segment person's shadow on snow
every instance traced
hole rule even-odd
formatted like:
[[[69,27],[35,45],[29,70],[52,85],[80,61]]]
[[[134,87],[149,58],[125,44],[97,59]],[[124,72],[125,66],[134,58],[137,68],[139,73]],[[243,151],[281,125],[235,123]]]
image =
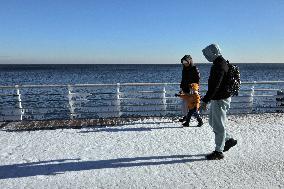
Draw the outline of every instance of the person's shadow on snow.
[[[101,132],[136,132],[141,131],[141,132],[157,130],[164,129],[173,129],[184,128],[181,126],[160,126],[168,123],[173,123],[173,121],[164,121],[162,122],[148,122],[142,123],[144,122],[138,123],[128,123],[118,124],[111,126],[112,125],[94,126],[90,125],[86,126],[85,127],[86,130],[82,130],[78,132],[80,133],[84,133]],[[157,126],[147,127],[148,126],[144,127],[143,126],[137,127],[134,125],[149,125],[153,124]]]
[[[181,126],[167,127],[126,127],[120,128],[114,127],[110,127],[100,126],[102,127],[96,127],[90,128],[87,130],[83,130],[78,132],[80,133],[84,133],[99,132],[137,132],[142,131],[140,132],[146,131],[150,131],[162,129],[173,129],[182,128]]]
[[[150,166],[163,165],[183,163],[187,163],[197,161],[201,161],[205,160],[205,154],[201,154],[199,155],[182,155],[160,156],[143,157],[125,158],[111,159],[107,160],[87,161],[80,161],[80,159],[63,159],[47,161],[43,161],[27,163],[8,165],[0,166],[0,179],[17,178],[34,176],[45,175],[50,175],[63,174],[70,171],[76,171],[93,170],[100,169],[133,167]]]

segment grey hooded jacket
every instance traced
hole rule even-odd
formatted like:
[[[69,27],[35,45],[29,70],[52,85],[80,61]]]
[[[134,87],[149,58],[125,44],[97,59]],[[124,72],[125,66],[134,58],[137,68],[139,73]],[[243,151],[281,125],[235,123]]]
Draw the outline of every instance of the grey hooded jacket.
[[[203,53],[207,55],[206,56],[204,55],[208,61],[212,61],[214,63],[213,64],[210,71],[210,75],[208,81],[208,90],[206,94],[202,99],[203,102],[207,103],[211,100],[216,100],[225,99],[229,97],[230,97],[230,92],[229,94],[227,86],[228,76],[228,66],[226,60],[221,56],[220,51],[214,44],[207,46],[203,51]]]

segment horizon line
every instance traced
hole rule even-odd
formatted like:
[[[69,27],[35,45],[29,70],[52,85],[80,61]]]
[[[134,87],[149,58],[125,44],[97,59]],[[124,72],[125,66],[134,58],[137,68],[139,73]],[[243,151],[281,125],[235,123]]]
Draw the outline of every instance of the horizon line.
[[[0,65],[177,65],[182,63],[0,63]],[[284,64],[284,62],[280,63],[282,62],[229,62],[232,64]],[[212,62],[197,62],[193,64],[212,64]]]

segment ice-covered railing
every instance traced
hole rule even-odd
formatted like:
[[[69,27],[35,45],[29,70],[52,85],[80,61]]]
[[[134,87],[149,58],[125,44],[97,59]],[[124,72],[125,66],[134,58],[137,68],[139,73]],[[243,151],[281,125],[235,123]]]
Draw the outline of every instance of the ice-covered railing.
[[[0,86],[0,121],[21,120],[41,120],[64,119],[94,119],[103,118],[126,117],[153,116],[177,116],[181,115],[181,99],[173,95],[179,91],[179,83],[118,83],[116,84],[85,84],[63,85],[28,85]],[[282,90],[284,87],[284,81],[264,81],[260,82],[243,82],[240,91],[239,96],[232,98],[230,114],[243,113],[278,112],[283,112],[284,96]],[[202,82],[200,91],[203,96],[207,88],[207,84]]]

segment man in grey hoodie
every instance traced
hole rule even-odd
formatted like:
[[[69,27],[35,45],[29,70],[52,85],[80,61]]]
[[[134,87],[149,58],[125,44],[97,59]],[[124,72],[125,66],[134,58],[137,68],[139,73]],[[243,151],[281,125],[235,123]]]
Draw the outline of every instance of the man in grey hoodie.
[[[230,93],[227,89],[228,89],[227,84],[228,67],[227,62],[222,56],[219,47],[215,44],[211,44],[202,50],[203,54],[208,61],[213,63],[211,68],[209,77],[208,82],[208,90],[203,98],[202,97],[201,109],[206,110],[208,102],[211,102],[210,110],[209,115],[209,124],[213,129],[214,134],[215,132],[215,144],[216,146],[214,151],[206,156],[206,159],[211,160],[218,160],[224,158],[223,152],[228,151],[229,149],[237,144],[237,140],[234,140],[228,133],[225,129],[226,118],[227,120],[226,114],[229,109],[231,100]]]

